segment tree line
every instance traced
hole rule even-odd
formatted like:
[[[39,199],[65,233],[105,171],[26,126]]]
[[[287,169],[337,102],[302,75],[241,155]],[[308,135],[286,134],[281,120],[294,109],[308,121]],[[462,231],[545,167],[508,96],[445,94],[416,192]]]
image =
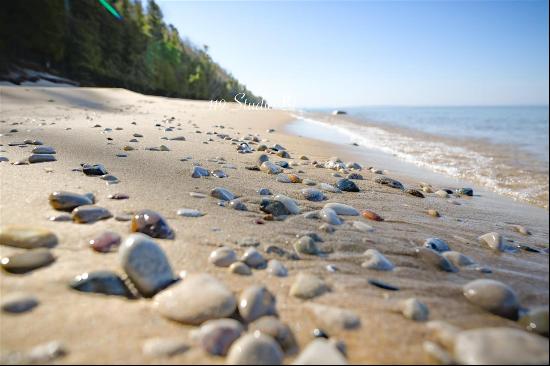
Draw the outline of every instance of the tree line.
[[[197,99],[216,100],[221,99],[232,100],[237,93],[245,93],[249,102],[256,102],[261,99],[255,96],[231,75],[211,59],[207,52],[207,47],[198,47],[183,39],[175,27],[164,22],[161,10],[154,0],[148,0],[146,12],[140,0],[108,0],[121,16],[121,20],[114,16],[97,0],[2,0],[0,15],[0,75],[7,75],[17,67],[24,67],[44,71],[76,81],[85,86],[121,87],[148,94]]]

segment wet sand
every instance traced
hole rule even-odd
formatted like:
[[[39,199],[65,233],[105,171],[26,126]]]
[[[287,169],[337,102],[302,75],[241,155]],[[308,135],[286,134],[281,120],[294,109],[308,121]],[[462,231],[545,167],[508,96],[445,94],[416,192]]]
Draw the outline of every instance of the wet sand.
[[[273,176],[243,168],[254,164],[260,153],[239,154],[234,144],[207,132],[225,133],[234,138],[257,133],[268,145],[283,144],[293,159],[270,158],[274,160],[297,160],[300,154],[321,162],[337,155],[345,161],[356,161],[368,168],[370,159],[350,148],[291,135],[284,128],[293,118],[287,111],[251,111],[231,107],[215,110],[208,103],[146,96],[120,89],[0,87],[0,141],[3,155],[13,162],[29,156],[32,147],[7,146],[9,142],[35,138],[56,149],[57,162],[16,166],[6,162],[0,163],[0,225],[23,224],[49,228],[57,234],[60,244],[52,250],[58,259],[51,265],[20,276],[0,272],[0,289],[2,296],[19,290],[36,295],[41,304],[27,314],[0,314],[0,344],[1,356],[53,340],[63,341],[69,353],[57,363],[224,363],[224,359],[206,355],[197,345],[181,355],[164,359],[144,357],[142,350],[143,341],[156,336],[190,338],[191,327],[168,321],[152,309],[150,299],[131,300],[73,291],[67,285],[75,275],[96,270],[111,270],[123,275],[116,253],[98,254],[88,248],[88,241],[106,229],[127,236],[130,224],[110,219],[87,225],[46,220],[56,213],[48,204],[48,193],[61,190],[79,193],[94,192],[98,204],[116,214],[148,208],[162,213],[176,232],[176,240],[154,240],[165,250],[175,272],[208,272],[224,282],[237,294],[251,284],[265,284],[276,297],[279,317],[293,329],[301,349],[312,339],[311,332],[319,323],[303,306],[307,301],[350,309],[361,317],[360,329],[331,331],[330,335],[346,343],[349,363],[435,363],[422,349],[422,342],[434,338],[424,323],[409,320],[391,309],[395,301],[415,296],[430,307],[430,320],[443,320],[465,329],[497,325],[518,327],[517,323],[491,314],[467,302],[460,287],[475,278],[493,278],[508,284],[517,292],[523,307],[548,305],[548,254],[521,251],[515,254],[498,254],[477,242],[477,236],[496,230],[515,243],[524,243],[540,249],[548,248],[548,211],[493,197],[480,196],[457,198],[458,206],[430,193],[424,200],[373,182],[378,175],[363,169],[359,193],[327,194],[330,202],[339,202],[374,211],[386,219],[382,223],[344,216],[345,223],[330,235],[317,229],[322,222],[297,215],[259,225],[254,222],[265,215],[259,210],[257,189],[265,187],[298,200],[303,212],[319,209],[327,202],[306,202],[299,193],[306,185],[277,183]],[[291,251],[297,233],[315,230],[324,240],[322,246],[333,250],[327,256],[306,256],[296,261],[281,259],[290,271],[287,278],[272,277],[260,269],[248,277],[235,275],[208,263],[208,254],[222,243],[244,253],[235,241],[252,236],[261,243],[259,250],[273,244]],[[494,270],[490,275],[466,268],[455,274],[437,271],[414,258],[414,249],[430,237],[441,237],[455,250]],[[316,299],[303,301],[287,295],[299,271],[317,274],[329,283],[332,291]],[[213,197],[193,198],[188,192],[208,193],[213,187],[224,187],[243,198],[249,210],[242,212],[219,206]],[[375,247],[397,266],[393,272],[377,272],[361,267],[364,250]],[[211,170],[222,166],[207,159],[222,157],[238,169],[224,169],[229,178],[190,178],[194,161]],[[107,186],[104,181],[71,170],[83,163],[101,163],[122,182]],[[295,167],[289,171],[318,182],[334,183],[333,171],[306,164]],[[402,290],[390,293],[367,284],[372,277],[397,285]],[[175,212],[181,208],[199,209],[207,215],[197,218],[178,217]],[[375,232],[363,233],[349,226],[350,221],[363,221],[374,227]],[[408,186],[418,188],[418,180],[390,172],[386,174]],[[522,236],[509,227],[509,223],[525,225],[534,235]],[[112,201],[106,196],[118,192],[128,193],[130,200]],[[115,157],[125,144],[137,147],[124,158]],[[2,245],[1,257],[23,250]],[[138,144],[127,143],[135,132],[143,135]],[[166,145],[171,151],[149,151],[144,148]],[[441,219],[426,215],[426,209],[438,209]],[[166,141],[160,137],[185,136],[186,141]],[[340,269],[333,274],[325,270],[328,263]],[[166,126],[175,126],[173,132],[164,132]],[[294,356],[288,356],[284,363],[290,363]],[[15,127],[19,132],[8,134]]]

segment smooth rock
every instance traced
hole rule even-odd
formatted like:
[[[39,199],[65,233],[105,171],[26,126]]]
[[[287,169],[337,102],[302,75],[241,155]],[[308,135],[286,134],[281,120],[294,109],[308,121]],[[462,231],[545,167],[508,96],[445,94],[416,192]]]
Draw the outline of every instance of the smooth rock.
[[[398,291],[400,290],[399,287],[393,285],[383,281],[376,279],[368,279],[368,283],[378,288],[390,291]]]
[[[208,320],[202,324],[198,333],[198,340],[203,349],[210,354],[218,356],[225,356],[233,342],[240,337],[244,330],[240,322],[236,320],[227,318],[228,319],[220,319]]]
[[[281,173],[276,176],[276,181],[282,183],[291,183],[291,180],[287,174],[285,174]]]
[[[281,194],[276,194],[273,200],[281,202],[291,214],[298,214],[300,213],[300,209],[296,201],[286,196]]]
[[[267,188],[261,188],[258,190],[258,194],[261,195],[272,195],[272,192]]]
[[[531,233],[528,229],[521,225],[510,225],[511,228],[517,232],[523,235],[527,236],[532,235]]]
[[[178,209],[176,213],[178,216],[189,217],[200,217],[204,215],[201,211],[193,209],[185,208],[181,208],[183,209]]]
[[[373,211],[365,210],[360,214],[365,218],[374,221],[384,221],[384,219],[374,212]]]
[[[442,253],[442,255],[455,266],[458,267],[463,267],[475,264],[475,263],[472,259],[465,255],[459,252],[453,251],[449,251]]]
[[[490,232],[479,237],[478,239],[481,243],[486,244],[490,248],[496,251],[501,251],[501,252],[506,250],[506,244],[503,236],[500,234],[496,232]]]
[[[514,290],[504,283],[495,280],[487,279],[479,279],[472,281],[463,286],[463,295],[472,303],[491,313],[514,320],[517,320],[520,306],[518,298]]]
[[[299,254],[316,255],[319,253],[319,249],[317,245],[313,239],[309,236],[303,236],[297,240],[294,244],[294,248],[297,253]]]
[[[283,169],[279,166],[269,161],[264,161],[260,166],[260,170],[269,174],[273,174],[273,175],[282,173],[283,171]]]
[[[49,249],[45,248],[38,248],[4,257],[0,259],[0,264],[3,270],[10,273],[19,274],[25,273],[48,265],[54,262],[55,258]]]
[[[230,248],[226,247],[222,247],[212,251],[209,257],[209,262],[217,266],[222,267],[229,267],[233,263],[237,261],[237,256],[234,250]]]
[[[240,275],[245,275],[245,276],[253,274],[252,273],[252,271],[249,266],[242,262],[238,261],[233,263],[229,266],[229,271],[232,273]]]
[[[110,199],[117,200],[122,200],[129,199],[129,195],[128,195],[124,193],[113,193],[115,194],[111,194],[107,197]]]
[[[381,271],[389,271],[393,270],[394,266],[391,261],[390,261],[376,249],[369,249],[364,253],[366,260],[362,263],[362,267],[369,269]]]
[[[266,213],[273,215],[274,217],[291,215],[291,213],[282,202],[269,200],[263,200],[260,205],[260,210]]]
[[[0,227],[0,245],[3,245],[28,249],[43,247],[52,247],[58,244],[57,236],[52,232],[46,229],[31,226],[13,225]]]
[[[183,280],[156,295],[153,300],[155,309],[162,315],[170,319],[187,324],[194,325],[198,325],[208,320],[222,318],[230,316],[236,310],[237,302],[232,292],[222,283],[210,275],[206,274],[191,274],[186,276]]]
[[[416,189],[415,189],[410,188],[405,190],[405,193],[419,198],[425,198],[424,194],[420,191]]]
[[[428,211],[427,209],[427,213],[431,216],[435,217],[439,217],[441,216],[439,212],[437,210],[433,209],[429,209]]]
[[[375,229],[371,226],[363,222],[359,221],[353,221],[351,224],[353,228],[366,233],[375,231],[373,230]]]
[[[292,365],[346,365],[348,364],[344,356],[333,343],[326,339],[322,338],[317,338],[310,342],[294,361]]]
[[[303,196],[306,200],[317,202],[322,201],[326,199],[326,197],[320,190],[313,188],[305,188],[307,189],[302,189],[301,192]]]
[[[405,300],[400,303],[401,312],[406,318],[417,321],[424,321],[428,320],[429,314],[429,309],[426,305],[415,298],[410,298]]]
[[[34,163],[51,162],[56,161],[56,157],[54,155],[46,154],[33,154],[28,158],[28,162],[32,164]]]
[[[436,195],[442,198],[448,198],[449,196],[449,194],[444,190],[439,190],[435,192]]]
[[[33,148],[31,152],[34,154],[56,154],[56,152],[54,148],[49,146],[39,146],[37,147]]]
[[[473,189],[471,188],[460,188],[456,190],[455,193],[459,195],[469,196],[473,196],[474,194]]]
[[[297,343],[290,327],[282,322],[276,316],[264,316],[251,323],[248,327],[249,331],[253,333],[258,332],[271,336],[280,346],[284,352],[293,352],[297,347]]]
[[[211,196],[221,200],[224,201],[230,201],[236,198],[236,197],[233,193],[226,189],[224,188],[219,187],[212,189],[210,193]]]
[[[99,176],[103,175],[108,174],[107,170],[105,168],[102,164],[91,164],[93,165],[87,164],[81,164],[83,173],[86,175],[91,176]]]
[[[254,248],[248,248],[245,252],[242,257],[242,261],[250,267],[255,268],[260,268],[265,266],[266,262],[266,261],[262,254],[259,252]]]
[[[232,365],[280,365],[283,361],[283,352],[277,342],[270,336],[263,334],[260,332],[255,332],[251,334],[246,334],[233,343],[229,350],[226,363]]]
[[[431,249],[423,247],[421,248],[416,248],[415,251],[417,257],[430,266],[446,272],[458,272],[458,270],[455,266],[439,253]]]
[[[404,186],[399,181],[392,179],[388,177],[379,177],[375,179],[375,182],[382,185],[386,185],[392,188],[404,190]]]
[[[33,295],[25,293],[15,292],[17,293],[13,293],[3,294],[0,306],[3,312],[12,313],[17,314],[26,312],[34,308],[39,305],[38,299]]]
[[[132,299],[133,295],[124,282],[116,273],[109,271],[94,271],[96,272],[85,273],[76,276],[70,284],[70,287],[78,291],[84,292],[97,293],[108,295],[121,296]]]
[[[111,213],[108,209],[101,207],[93,205],[84,205],[76,208],[71,212],[72,218],[74,222],[79,223],[92,223],[101,220],[107,219],[112,217]]]
[[[520,318],[518,322],[525,330],[542,335],[548,337],[549,333],[549,310],[548,306],[542,306],[530,309],[529,309],[527,313],[523,314]]]
[[[328,203],[326,204],[325,204],[324,208],[328,208],[334,210],[337,215],[350,216],[358,216],[360,212],[353,207],[345,204],[339,203]]]
[[[268,273],[273,276],[280,277],[285,277],[288,275],[288,271],[286,267],[279,261],[274,259],[268,261],[267,266],[267,273]]]
[[[321,183],[320,182],[319,187],[321,190],[333,193],[341,193],[342,191],[338,188],[334,186],[327,183]]]
[[[200,166],[194,166],[192,170],[191,177],[195,178],[206,177],[210,175],[210,172],[206,169]]]
[[[132,216],[131,227],[131,232],[139,232],[147,235],[153,238],[168,239],[174,239],[175,235],[174,231],[168,224],[162,215],[154,211],[146,209],[139,212]]]
[[[437,238],[428,238],[424,243],[424,247],[434,250],[440,253],[450,251],[450,249],[448,245],[444,240]]]
[[[158,337],[156,338],[147,339],[143,344],[142,351],[145,356],[163,358],[172,357],[186,352],[191,347],[185,342],[187,341],[177,338],[172,338]]]
[[[299,273],[295,281],[292,285],[290,289],[290,295],[304,300],[313,298],[321,295],[330,290],[325,282],[320,278],[314,275],[310,274],[303,273]]]
[[[246,211],[248,210],[246,205],[239,199],[234,199],[229,202],[229,207],[235,210],[240,211]]]
[[[347,179],[341,179],[336,182],[335,187],[341,190],[341,191],[354,192],[359,192],[360,190],[358,186],[351,180]]]
[[[122,267],[139,292],[146,297],[151,297],[172,283],[175,277],[164,251],[148,236],[143,234],[132,234],[124,241],[119,250],[120,263]]]
[[[58,341],[52,341],[47,343],[41,344],[32,348],[24,357],[25,363],[44,364],[65,356],[68,352],[64,344]]]
[[[323,209],[319,211],[319,217],[325,222],[332,225],[340,225],[343,223],[342,222],[334,210],[330,208],[323,208]]]
[[[105,231],[89,241],[91,248],[96,251],[104,253],[112,251],[114,247],[117,247],[121,242],[121,236],[114,232],[109,231]]]
[[[328,330],[334,331],[355,329],[361,326],[361,322],[359,316],[353,311],[336,307],[312,303],[310,303],[305,306],[315,317],[320,326]]]
[[[245,289],[240,296],[238,305],[239,313],[245,322],[251,322],[265,315],[276,315],[276,301],[275,297],[265,286],[254,285]]]

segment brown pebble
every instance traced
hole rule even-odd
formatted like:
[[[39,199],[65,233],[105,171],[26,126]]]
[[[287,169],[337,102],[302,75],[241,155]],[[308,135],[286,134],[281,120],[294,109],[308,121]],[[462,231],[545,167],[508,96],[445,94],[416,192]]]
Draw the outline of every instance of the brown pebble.
[[[436,217],[440,217],[440,213],[436,210],[432,209],[430,209],[426,212],[431,216]]]
[[[121,241],[121,237],[116,233],[110,231],[106,231],[99,235],[95,238],[90,240],[89,243],[92,249],[98,252],[103,252],[101,253],[109,252],[116,246],[120,245]]]
[[[362,212],[362,216],[367,219],[374,221],[383,221],[384,219],[374,212],[372,211],[366,210]]]

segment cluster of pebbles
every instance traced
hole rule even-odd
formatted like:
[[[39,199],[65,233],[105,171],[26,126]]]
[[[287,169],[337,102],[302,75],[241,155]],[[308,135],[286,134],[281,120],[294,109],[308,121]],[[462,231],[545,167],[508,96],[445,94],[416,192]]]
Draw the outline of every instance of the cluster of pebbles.
[[[252,238],[243,238],[236,249],[229,244],[217,248],[209,254],[210,271],[223,271],[236,276],[251,276],[256,271],[265,271],[273,277],[294,277],[287,295],[302,301],[303,309],[315,318],[320,328],[312,329],[312,339],[302,347],[297,342],[290,324],[285,323],[278,317],[277,294],[259,282],[237,293],[211,274],[182,272],[176,274],[168,256],[155,240],[175,240],[176,233],[160,212],[144,209],[129,216],[128,233],[104,231],[89,240],[89,248],[101,256],[118,251],[120,274],[108,269],[77,274],[67,285],[67,290],[123,297],[129,301],[141,298],[151,303],[152,309],[166,319],[192,327],[192,342],[168,338],[152,338],[143,343],[143,354],[154,357],[171,357],[196,347],[213,356],[225,357],[226,364],[283,364],[290,356],[295,364],[346,364],[349,351],[342,341],[331,335],[361,327],[361,317],[353,311],[336,306],[319,304],[311,301],[335,290],[328,278],[303,271],[292,273],[285,262],[305,259],[312,260],[329,257],[333,251],[314,230],[297,236],[290,251],[276,245],[259,250],[259,243]],[[390,224],[379,213],[337,202],[322,202],[339,195],[361,192],[360,181],[365,180],[366,173],[374,174],[373,180],[383,188],[422,199],[429,195],[460,204],[457,199],[475,197],[472,188],[436,189],[424,182],[417,187],[407,187],[374,167],[365,168],[355,162],[346,163],[335,157],[321,163],[303,156],[289,162],[291,154],[280,144],[268,146],[253,134],[236,139],[218,131],[217,138],[230,141],[241,155],[259,152],[254,162],[244,167],[279,183],[300,185],[295,199],[283,194],[273,194],[269,188],[259,188],[257,199],[244,202],[237,194],[221,186],[212,189],[209,196],[196,192],[189,192],[192,197],[213,199],[221,206],[259,214],[255,222],[280,221],[300,215],[316,224],[319,233],[332,233],[340,229],[368,233],[376,230],[369,222]],[[452,275],[462,271],[470,271],[480,277],[462,285],[462,295],[465,300],[489,313],[517,322],[517,327],[498,327],[461,330],[447,323],[431,319],[429,305],[412,296],[395,302],[392,307],[407,319],[425,323],[438,342],[425,341],[423,350],[444,364],[548,363],[548,320],[548,307],[525,308],[514,289],[504,283],[483,277],[492,270],[462,253],[454,250],[444,239],[433,237],[412,250],[411,256],[418,264]],[[24,225],[12,225],[0,227],[0,245],[20,248],[18,252],[0,259],[1,268],[10,275],[25,274],[46,266],[55,265],[56,257],[51,250],[59,243],[58,235],[50,230]],[[79,224],[112,219],[113,213],[99,205],[94,194],[57,191],[49,195],[49,204],[61,214],[50,217],[51,221],[70,221]],[[369,271],[369,284],[383,291],[394,292],[401,290],[398,286],[377,278],[377,274],[397,272],[398,267],[384,252],[371,248],[363,252],[361,267]],[[61,342],[52,342],[35,347],[25,353],[12,353],[3,361],[7,363],[49,362],[70,352]],[[34,294],[13,293],[2,295],[1,311],[8,314],[28,313],[41,304]],[[512,245],[500,232],[490,232],[479,236],[479,244],[496,253],[512,254],[520,250],[539,252],[543,250],[523,245]],[[222,165],[224,169],[209,169],[196,162],[189,173],[191,179],[222,179],[230,177],[226,171],[238,168],[221,157],[208,161]],[[9,145],[36,145],[27,163],[54,162],[56,150],[34,140]],[[84,163],[77,170],[88,176],[96,176],[110,184],[120,181],[101,164]],[[306,165],[328,170],[337,181],[333,184],[310,179],[298,168]],[[208,214],[192,208],[181,208],[175,213],[182,217],[196,218]],[[525,227],[514,224],[514,230],[523,235],[531,235]],[[130,199],[125,193],[110,194],[109,199]],[[318,211],[302,205],[301,201],[318,203]],[[145,149],[153,151],[171,151],[166,145]],[[122,157],[136,149],[131,145],[124,145]],[[187,141],[184,136],[165,138],[171,141]],[[128,143],[136,143],[142,134],[134,134]],[[429,209],[427,215],[440,217],[438,210]],[[327,273],[338,271],[338,266],[327,265]]]

